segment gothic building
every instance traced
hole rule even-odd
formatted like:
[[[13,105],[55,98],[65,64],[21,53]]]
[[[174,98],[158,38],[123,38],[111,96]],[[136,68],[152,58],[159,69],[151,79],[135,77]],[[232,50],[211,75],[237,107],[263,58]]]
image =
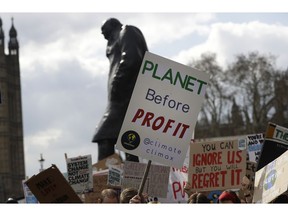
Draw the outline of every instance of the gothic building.
[[[22,112],[21,95],[21,82],[20,77],[19,54],[19,46],[17,38],[17,33],[12,20],[12,24],[9,33],[8,54],[5,54],[5,33],[3,29],[2,19],[0,17],[0,202],[5,202],[10,197],[18,198],[23,196],[22,180],[25,180],[24,148],[23,135]]]

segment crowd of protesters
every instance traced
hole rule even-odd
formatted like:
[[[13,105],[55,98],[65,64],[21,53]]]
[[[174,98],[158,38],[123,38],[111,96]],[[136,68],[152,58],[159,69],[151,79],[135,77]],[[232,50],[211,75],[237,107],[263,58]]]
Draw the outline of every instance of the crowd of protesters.
[[[144,203],[151,204],[159,204],[158,197],[149,198],[148,194],[144,193],[139,194],[137,188],[125,188],[118,196],[116,190],[109,188],[111,189],[104,189],[101,194],[101,203],[115,203],[146,204]],[[218,196],[216,204],[239,204],[243,203],[245,204],[252,203],[252,195],[248,196],[245,196],[245,199],[242,199],[238,196],[237,191],[231,190],[225,190]],[[191,191],[189,183],[187,183],[185,188],[185,192],[188,196],[187,204],[210,204],[214,202],[207,197],[205,193],[199,192],[195,192]],[[270,203],[288,203],[288,194],[284,193],[279,196]]]

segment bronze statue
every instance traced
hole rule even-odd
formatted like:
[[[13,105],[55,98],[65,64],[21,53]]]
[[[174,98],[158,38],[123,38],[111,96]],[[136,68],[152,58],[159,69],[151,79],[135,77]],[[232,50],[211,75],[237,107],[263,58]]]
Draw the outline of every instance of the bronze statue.
[[[129,25],[122,25],[118,19],[110,18],[104,22],[101,29],[105,39],[107,40],[106,55],[109,60],[110,65],[108,83],[108,104],[104,114],[100,122],[97,126],[92,141],[98,143],[98,161],[103,159],[115,153],[115,146],[126,112],[142,62],[145,53],[148,49],[145,39],[141,31],[137,27]],[[126,153],[126,160],[140,162],[137,156]]]

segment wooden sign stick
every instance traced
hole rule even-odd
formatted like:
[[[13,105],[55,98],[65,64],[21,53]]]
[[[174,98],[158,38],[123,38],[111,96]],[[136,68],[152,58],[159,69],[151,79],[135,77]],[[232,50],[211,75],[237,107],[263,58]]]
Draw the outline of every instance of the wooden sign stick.
[[[149,160],[146,167],[143,178],[142,179],[141,183],[138,190],[138,195],[141,195],[143,191],[145,184],[149,171],[151,164],[151,162],[153,161]]]

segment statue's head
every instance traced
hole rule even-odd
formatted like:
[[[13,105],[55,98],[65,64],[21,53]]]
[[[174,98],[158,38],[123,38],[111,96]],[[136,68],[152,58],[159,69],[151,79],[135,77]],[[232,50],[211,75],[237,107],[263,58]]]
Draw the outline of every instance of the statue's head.
[[[113,35],[115,32],[119,32],[121,30],[122,24],[118,19],[114,18],[110,18],[106,20],[105,20],[102,25],[101,29],[102,33],[103,34],[105,39],[109,40]]]

